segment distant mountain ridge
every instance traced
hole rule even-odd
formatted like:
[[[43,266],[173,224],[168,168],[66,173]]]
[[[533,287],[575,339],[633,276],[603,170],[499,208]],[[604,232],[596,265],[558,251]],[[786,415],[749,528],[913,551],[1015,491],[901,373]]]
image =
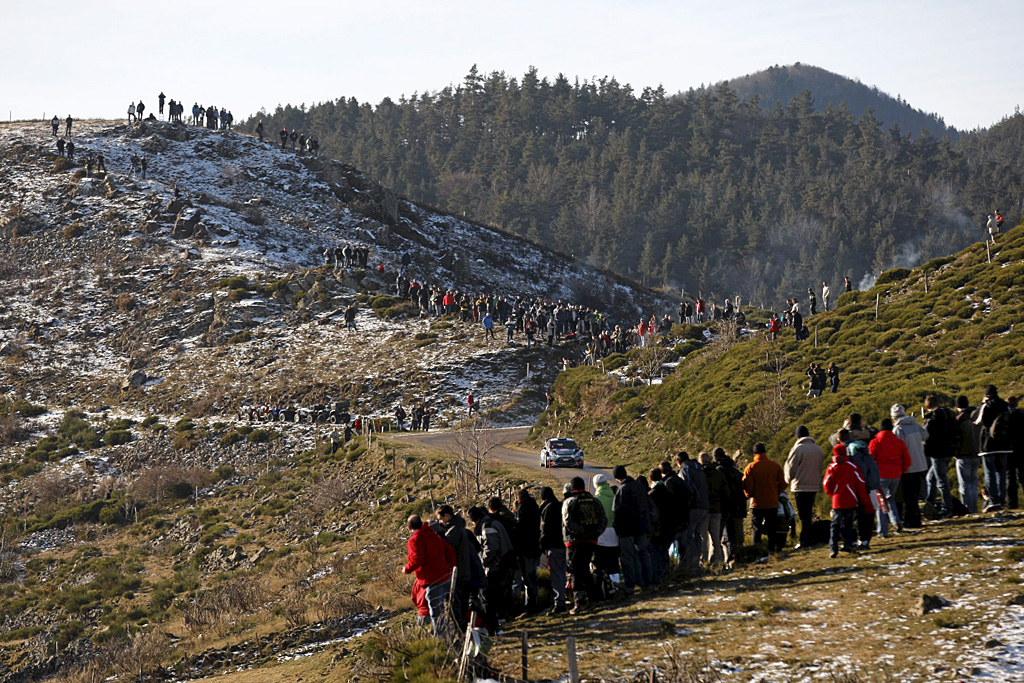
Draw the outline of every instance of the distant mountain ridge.
[[[940,115],[917,109],[899,96],[893,97],[875,87],[819,67],[798,62],[792,65],[774,66],[727,82],[741,100],[748,100],[756,95],[762,107],[769,110],[779,101],[784,107],[796,96],[806,89],[811,92],[816,110],[822,111],[831,104],[838,107],[844,102],[853,115],[859,117],[870,107],[874,116],[882,122],[885,130],[897,123],[902,132],[915,136],[923,130],[928,130],[938,139],[948,134],[954,141],[960,137],[960,131],[946,124]]]

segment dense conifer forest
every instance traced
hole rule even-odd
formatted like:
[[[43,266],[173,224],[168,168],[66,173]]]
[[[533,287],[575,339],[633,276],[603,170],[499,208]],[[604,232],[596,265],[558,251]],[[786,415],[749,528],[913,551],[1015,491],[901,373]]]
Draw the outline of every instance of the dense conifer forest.
[[[250,131],[262,117],[268,136],[285,127],[319,137],[322,152],[369,172],[407,197],[499,227],[654,286],[665,286],[758,303],[776,301],[849,275],[855,285],[886,267],[910,265],[952,252],[982,238],[987,214],[998,208],[1016,225],[1024,205],[1021,170],[1024,159],[1024,115],[1013,113],[986,131],[940,138],[925,129],[912,136],[895,124],[886,126],[870,111],[856,117],[843,102],[817,106],[811,90],[766,108],[756,95],[744,101],[727,82],[671,96],[661,87],[638,91],[612,78],[573,80],[561,75],[551,81],[532,69],[519,78],[472,68],[460,84],[373,105],[345,98],[308,107],[279,106],[273,114],[259,114],[243,124]]]

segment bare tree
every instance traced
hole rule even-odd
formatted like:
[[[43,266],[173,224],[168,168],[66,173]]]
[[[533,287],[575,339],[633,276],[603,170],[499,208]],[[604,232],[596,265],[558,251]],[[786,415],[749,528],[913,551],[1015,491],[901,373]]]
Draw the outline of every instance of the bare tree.
[[[653,384],[653,379],[662,373],[663,366],[669,359],[672,355],[672,350],[658,346],[652,343],[638,351],[635,362],[635,366],[640,376],[647,380],[648,385]]]
[[[454,446],[448,448],[448,453],[453,456],[457,467],[456,482],[457,491],[460,491],[460,480],[467,489],[466,483],[471,482],[475,488],[474,493],[480,493],[484,488],[483,483],[484,467],[492,450],[498,445],[492,441],[488,422],[484,418],[479,417],[463,422],[463,427],[454,432]],[[468,493],[468,490],[462,490],[463,493]]]

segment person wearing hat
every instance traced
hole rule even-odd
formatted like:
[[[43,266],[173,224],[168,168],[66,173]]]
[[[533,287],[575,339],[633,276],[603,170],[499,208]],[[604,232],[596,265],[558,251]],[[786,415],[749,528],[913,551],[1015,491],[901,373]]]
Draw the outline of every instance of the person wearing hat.
[[[620,484],[613,503],[614,519],[614,527],[619,539],[620,558],[623,576],[623,584],[628,594],[633,592],[636,586],[644,589],[651,585],[652,575],[649,547],[649,535],[651,531],[651,507],[646,488],[640,482],[629,476],[624,466],[618,464],[613,471],[613,476]]]
[[[891,405],[890,414],[894,425],[893,433],[905,443],[911,459],[910,466],[903,475],[901,482],[903,502],[903,527],[913,529],[922,527],[919,503],[921,497],[922,484],[929,465],[923,447],[928,438],[928,433],[916,420],[912,415],[907,415],[904,407],[899,404]]]
[[[825,491],[830,497],[832,502],[830,533],[830,558],[838,557],[840,534],[843,539],[843,551],[852,553],[857,551],[854,545],[854,526],[857,507],[866,509],[871,507],[864,480],[859,470],[849,459],[845,445],[839,444],[833,448],[833,459],[826,472],[822,483]]]
[[[571,492],[563,503],[562,512],[563,536],[567,550],[569,582],[573,592],[574,606],[570,613],[577,614],[585,610],[589,605],[589,596],[594,594],[595,589],[593,576],[590,567],[598,539],[608,525],[602,505],[586,490],[584,480],[577,476],[570,483]]]
[[[554,606],[550,613],[555,614],[566,611],[566,550],[562,533],[561,504],[550,487],[542,487],[540,495],[540,543],[542,551],[546,558],[550,576]]]
[[[821,489],[821,476],[825,458],[821,449],[811,437],[807,426],[801,425],[796,428],[796,441],[789,452],[784,468],[784,475],[794,495],[800,526],[799,542],[794,548],[805,548],[812,544],[811,528],[813,521],[814,505],[817,494]]]
[[[598,539],[594,560],[595,568],[609,576],[613,582],[618,583],[620,579],[619,573],[619,540],[614,527],[615,513],[613,509],[615,493],[606,475],[602,473],[593,475],[592,484],[595,498],[601,503],[605,513],[607,522],[607,527]]]

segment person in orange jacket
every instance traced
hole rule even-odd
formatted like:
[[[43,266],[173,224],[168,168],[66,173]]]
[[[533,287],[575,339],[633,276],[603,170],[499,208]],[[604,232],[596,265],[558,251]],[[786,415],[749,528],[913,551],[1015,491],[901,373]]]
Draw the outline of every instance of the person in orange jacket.
[[[785,491],[787,483],[781,466],[767,457],[765,443],[758,442],[753,446],[754,461],[744,469],[742,482],[746,496],[753,500],[754,544],[759,543],[763,533],[767,536],[769,552],[774,552],[781,549],[777,541],[777,511],[779,500],[779,495]]]

